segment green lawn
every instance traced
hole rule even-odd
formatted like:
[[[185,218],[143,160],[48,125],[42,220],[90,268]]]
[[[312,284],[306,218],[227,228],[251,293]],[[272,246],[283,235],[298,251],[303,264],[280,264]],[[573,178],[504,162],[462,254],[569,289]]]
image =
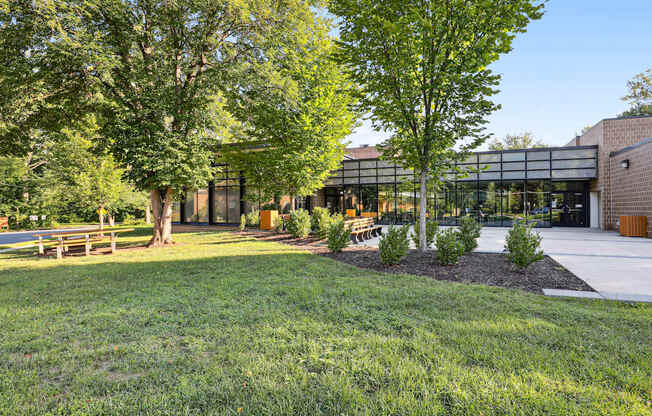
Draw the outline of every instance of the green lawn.
[[[388,275],[358,269],[278,244],[254,241],[228,233],[176,234],[177,247],[121,252],[115,255],[68,258],[61,261],[0,253],[0,415],[80,414],[87,415],[126,414],[259,415],[358,414],[433,415],[651,415],[652,369],[652,305],[555,299],[503,289],[434,281],[425,277]],[[129,242],[146,241],[146,230],[141,229]]]

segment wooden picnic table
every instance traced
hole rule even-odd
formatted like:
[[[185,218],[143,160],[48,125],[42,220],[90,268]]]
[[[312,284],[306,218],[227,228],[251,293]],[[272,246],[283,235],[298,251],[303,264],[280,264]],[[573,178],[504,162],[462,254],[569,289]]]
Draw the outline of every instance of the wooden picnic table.
[[[69,247],[78,246],[85,246],[85,255],[89,255],[92,247],[92,243],[97,242],[104,241],[108,238],[103,234],[110,234],[109,238],[111,246],[111,253],[115,253],[116,247],[117,234],[127,232],[134,231],[133,228],[107,228],[103,229],[86,230],[73,232],[58,232],[33,234],[38,237],[39,255],[45,255],[46,247],[50,247],[55,246],[57,253],[57,259],[61,259],[64,252],[67,252]],[[44,237],[49,237],[50,241],[44,241]]]

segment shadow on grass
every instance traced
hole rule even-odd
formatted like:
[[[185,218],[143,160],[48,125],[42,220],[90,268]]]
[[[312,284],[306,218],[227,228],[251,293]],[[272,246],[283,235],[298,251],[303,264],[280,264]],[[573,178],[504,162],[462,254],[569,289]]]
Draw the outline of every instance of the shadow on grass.
[[[354,411],[360,400],[375,401],[380,413],[385,395],[406,395],[411,414],[425,405],[422,396],[433,390],[432,406],[454,406],[473,414],[474,402],[483,402],[491,408],[507,401],[521,403],[528,400],[513,389],[530,382],[543,394],[536,400],[551,400],[558,393],[555,385],[563,383],[565,394],[582,395],[585,405],[590,384],[592,401],[601,401],[622,390],[645,398],[648,381],[638,376],[646,364],[650,309],[637,311],[618,303],[559,300],[497,288],[437,282],[422,277],[385,275],[348,266],[329,259],[292,251],[271,253],[274,246],[250,249],[249,255],[233,254],[234,248],[203,257],[176,258],[188,254],[173,249],[145,254],[162,254],[161,259],[109,257],[101,263],[55,263],[37,271],[14,266],[3,270],[0,276],[0,304],[11,319],[0,324],[4,335],[1,348],[7,352],[57,355],[56,351],[67,351],[64,357],[82,358],[88,351],[70,352],[70,344],[93,345],[98,342],[126,349],[114,359],[139,364],[152,374],[147,380],[159,391],[175,391],[180,377],[203,397],[215,398],[212,386],[226,385],[219,401],[248,402],[250,394],[256,394],[251,406],[277,406],[279,396],[299,409],[325,403],[345,413]],[[106,396],[108,387],[91,377],[71,386]],[[241,386],[245,367],[258,366],[266,381],[246,380],[244,388],[227,386]],[[96,357],[76,360],[74,372],[93,373]],[[490,396],[485,398],[472,383],[487,383]],[[130,386],[141,386],[143,396],[150,387],[135,379]],[[210,408],[209,401],[197,399],[196,408]],[[5,365],[10,375],[20,367],[14,363]],[[496,380],[509,388],[488,386]],[[195,395],[184,394],[186,405]],[[206,362],[205,353],[216,358]]]

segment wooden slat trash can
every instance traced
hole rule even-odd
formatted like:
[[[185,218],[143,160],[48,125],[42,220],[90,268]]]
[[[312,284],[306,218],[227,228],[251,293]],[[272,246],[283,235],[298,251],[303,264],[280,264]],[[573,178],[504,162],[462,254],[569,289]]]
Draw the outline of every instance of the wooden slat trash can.
[[[275,224],[277,224],[279,220],[279,215],[277,210],[260,210],[260,230],[272,230]]]
[[[635,237],[647,237],[647,216],[620,216],[620,233],[622,236]]]

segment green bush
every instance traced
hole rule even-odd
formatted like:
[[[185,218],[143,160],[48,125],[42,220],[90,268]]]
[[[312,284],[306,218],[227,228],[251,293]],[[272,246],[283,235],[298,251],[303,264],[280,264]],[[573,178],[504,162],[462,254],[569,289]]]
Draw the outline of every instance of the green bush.
[[[327,237],[329,228],[331,223],[331,217],[328,208],[322,207],[314,207],[311,222],[311,229],[313,233],[319,237],[317,238],[323,239]]]
[[[478,245],[477,240],[480,236],[482,226],[472,217],[466,216],[461,219],[459,229],[459,237],[464,247],[464,252],[468,253],[474,250]]]
[[[289,219],[287,223],[287,231],[295,238],[304,238],[308,236],[310,232],[311,220],[308,211],[302,209],[298,209],[290,212]]]
[[[279,204],[277,203],[265,203],[261,208],[261,210],[275,210],[280,212],[281,210],[281,208]]]
[[[464,246],[461,240],[459,232],[451,228],[441,231],[437,234],[435,242],[437,253],[436,251],[436,256],[441,265],[454,265],[458,263],[459,259],[464,254]]]
[[[542,238],[539,233],[533,231],[534,223],[527,226],[521,222],[515,222],[507,235],[505,247],[508,252],[508,257],[511,262],[521,269],[525,269],[531,264],[544,258],[543,250],[539,249]]]
[[[426,221],[426,249],[430,248],[434,241],[436,234],[438,230],[438,225],[437,221]],[[420,248],[419,240],[420,236],[419,224],[418,220],[414,225],[414,232],[412,236],[412,239],[415,245],[415,247]]]
[[[390,226],[388,232],[381,237],[379,244],[379,253],[382,264],[391,265],[398,264],[401,260],[407,256],[409,249],[409,241],[408,237],[409,231],[409,226],[396,227]]]
[[[331,252],[339,252],[346,247],[347,247],[350,241],[350,229],[346,226],[344,221],[342,217],[338,216],[335,221],[331,221],[330,225],[327,232],[327,243],[328,247]]]
[[[245,215],[243,213],[240,218],[240,222],[239,229],[241,232],[245,231],[247,224],[247,220]]]
[[[255,210],[253,210],[246,214],[246,225],[254,227],[258,226],[260,222],[260,218],[259,211],[254,209]]]

